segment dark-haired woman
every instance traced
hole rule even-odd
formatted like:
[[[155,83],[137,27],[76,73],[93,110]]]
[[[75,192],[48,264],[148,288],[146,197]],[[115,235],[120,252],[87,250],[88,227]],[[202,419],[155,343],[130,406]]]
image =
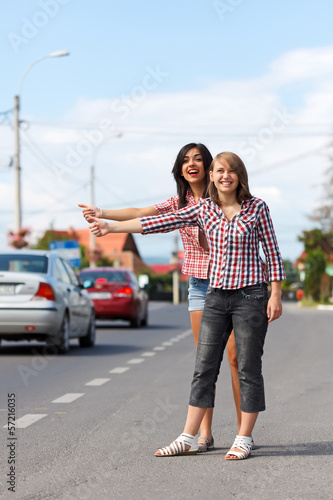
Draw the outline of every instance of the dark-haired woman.
[[[205,232],[210,250],[210,284],[207,294],[201,324],[186,424],[183,433],[167,447],[158,450],[155,455],[159,457],[165,456],[194,454],[198,451],[194,441],[206,409],[214,407],[214,392],[225,348],[230,332],[230,325],[233,324],[237,353],[240,389],[241,393],[241,427],[231,448],[225,458],[229,460],[246,459],[252,451],[252,432],[259,413],[265,410],[265,399],[262,372],[262,355],[268,324],[282,315],[281,292],[281,282],[285,277],[283,265],[268,207],[264,201],[252,196],[249,189],[246,169],[241,159],[233,153],[226,152],[218,154],[210,168],[210,198],[202,199],[195,205],[170,214],[144,218],[118,223],[108,223],[95,219],[89,228],[97,237],[112,232],[154,233],[168,231],[195,225]],[[260,242],[266,258],[266,267],[260,256]],[[267,281],[271,281],[271,294],[268,299]]]
[[[190,143],[181,148],[176,158],[172,171],[177,187],[177,194],[164,202],[143,208],[127,208],[119,210],[107,210],[88,205],[79,204],[87,221],[92,222],[92,217],[118,221],[125,221],[141,217],[161,215],[176,211],[185,207],[195,205],[202,198],[208,196],[209,176],[209,168],[213,159],[211,154],[205,145],[198,143]],[[183,227],[179,229],[184,249],[184,262],[182,268],[182,273],[189,277],[189,309],[192,329],[196,346],[198,345],[199,330],[209,281],[209,252],[206,238],[197,226],[192,227]],[[239,431],[241,418],[237,358],[233,333],[229,340],[227,350],[231,373],[233,391],[237,417],[237,427]],[[215,447],[211,429],[212,423],[213,408],[209,408],[206,413],[201,424],[201,435],[198,440],[198,451],[206,451]]]

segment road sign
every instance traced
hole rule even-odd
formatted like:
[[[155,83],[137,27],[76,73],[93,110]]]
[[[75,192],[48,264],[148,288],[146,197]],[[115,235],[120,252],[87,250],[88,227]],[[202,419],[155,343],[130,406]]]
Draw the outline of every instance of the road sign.
[[[74,267],[80,267],[81,263],[80,249],[78,241],[54,241],[49,243],[49,249],[57,251],[60,256],[65,259]]]

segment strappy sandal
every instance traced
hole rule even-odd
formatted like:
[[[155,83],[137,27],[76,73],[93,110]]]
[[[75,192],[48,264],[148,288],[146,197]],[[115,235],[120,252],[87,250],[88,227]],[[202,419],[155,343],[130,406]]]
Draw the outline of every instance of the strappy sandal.
[[[158,457],[174,456],[187,455],[192,455],[197,454],[198,450],[194,443],[195,436],[189,434],[183,433],[168,446],[163,448],[156,451],[155,456]],[[186,446],[191,446],[187,451]]]
[[[237,435],[233,444],[231,448],[225,456],[226,460],[240,460],[248,458],[252,450],[252,438],[247,436],[241,436]],[[237,448],[244,451],[241,452],[235,451],[231,451],[235,448]],[[235,458],[228,458],[228,456],[237,457]]]
[[[213,436],[209,439],[205,437],[201,436],[198,439],[198,452],[206,452],[213,449],[214,447],[214,440]]]

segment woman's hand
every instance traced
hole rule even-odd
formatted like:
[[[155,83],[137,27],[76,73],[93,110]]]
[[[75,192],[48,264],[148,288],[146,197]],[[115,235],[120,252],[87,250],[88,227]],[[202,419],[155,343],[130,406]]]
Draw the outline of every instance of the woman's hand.
[[[273,297],[271,296],[268,302],[267,309],[268,322],[271,322],[279,318],[282,314],[282,305],[281,298],[277,297]]]
[[[97,237],[101,237],[104,236],[110,232],[110,230],[109,223],[103,220],[92,217],[90,218],[92,223],[89,226],[90,231]]]
[[[78,204],[78,206],[82,208],[82,212],[84,217],[89,223],[93,222],[93,217],[100,218],[102,217],[102,210],[99,208],[95,206],[82,204]]]
[[[271,322],[279,318],[282,314],[282,309],[281,294],[282,296],[281,287],[281,281],[271,281],[271,294],[270,298],[268,302],[267,309],[268,322]]]

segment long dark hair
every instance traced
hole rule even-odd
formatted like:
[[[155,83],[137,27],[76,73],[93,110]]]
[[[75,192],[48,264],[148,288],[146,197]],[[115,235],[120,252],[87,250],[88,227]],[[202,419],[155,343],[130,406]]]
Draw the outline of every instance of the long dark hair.
[[[206,181],[204,191],[202,197],[208,197],[209,175],[209,171],[210,165],[213,159],[211,154],[206,146],[200,143],[189,143],[181,148],[176,158],[172,171],[177,187],[177,193],[179,196],[179,209],[187,206],[186,195],[189,188],[189,184],[182,175],[182,170],[184,158],[187,153],[190,149],[196,148],[199,150],[203,160],[204,168],[206,175]]]
[[[227,163],[234,171],[237,174],[239,183],[237,187],[236,194],[237,202],[241,204],[244,200],[252,198],[252,194],[250,192],[248,181],[248,177],[246,168],[243,162],[239,156],[234,153],[230,152],[222,152],[217,155],[211,163],[210,169],[212,172],[216,163]],[[208,189],[209,195],[214,202],[218,205],[220,205],[220,203],[217,190],[213,182],[211,182]]]

